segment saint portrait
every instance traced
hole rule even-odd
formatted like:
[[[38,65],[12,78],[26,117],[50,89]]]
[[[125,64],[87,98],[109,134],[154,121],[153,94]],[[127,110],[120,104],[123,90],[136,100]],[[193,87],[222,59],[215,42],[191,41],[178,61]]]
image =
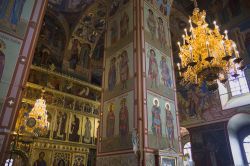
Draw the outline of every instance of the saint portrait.
[[[147,24],[151,34],[151,38],[153,41],[155,34],[156,36],[156,22],[154,14],[152,10],[150,9],[148,9],[148,11]]]
[[[112,91],[114,88],[116,84],[117,79],[116,76],[116,57],[113,57],[111,60],[109,69],[108,74],[108,87],[109,91]]]
[[[165,48],[166,46],[167,41],[166,40],[166,36],[165,29],[163,21],[161,17],[158,17],[158,39],[160,43],[161,47],[161,48]]]
[[[159,100],[158,98],[154,98],[153,101],[153,105],[151,109],[152,117],[152,126],[151,126],[153,134],[156,136],[157,147],[158,146],[160,145],[160,138],[162,135],[162,127],[161,114],[161,110]]]
[[[126,89],[127,87],[127,82],[129,78],[129,66],[128,61],[129,63],[128,54],[126,50],[124,50],[121,54],[120,56],[119,54],[120,60],[120,80],[122,85],[122,89]]]
[[[43,151],[39,153],[39,158],[34,162],[33,166],[47,166],[46,161],[44,159],[45,155],[45,151],[44,153]]]
[[[113,21],[111,24],[110,33],[111,44],[114,44],[118,39],[118,26],[117,21]]]
[[[65,140],[66,132],[65,133],[67,121],[67,114],[65,112],[59,111],[58,112],[56,118],[56,122],[54,132],[54,138],[58,139]]]
[[[158,65],[156,57],[156,53],[155,53],[154,49],[150,49],[149,53],[148,51],[149,62],[148,77],[150,78],[151,82],[151,88],[155,87],[156,89],[158,86]]]
[[[170,109],[171,109],[170,107],[170,103],[165,103],[165,107],[166,119],[166,130],[167,136],[169,143],[169,147],[172,148],[174,147],[174,119],[172,113]]]
[[[122,38],[126,36],[127,34],[128,36],[129,26],[129,17],[127,13],[125,12],[124,12],[121,18],[120,23],[120,38]]]
[[[110,103],[107,117],[106,122],[106,127],[107,125],[106,132],[106,136],[108,137],[112,137],[114,136],[115,122],[114,106],[114,104],[112,103]]]
[[[172,81],[170,68],[167,63],[166,58],[167,57],[163,56],[161,57],[160,66],[162,78],[161,79],[163,82],[164,86],[169,87],[167,88],[172,88],[173,84],[173,81]]]
[[[121,140],[126,139],[124,138],[128,135],[129,129],[129,121],[128,117],[129,117],[128,113],[128,109],[126,103],[126,98],[122,98],[120,103],[121,105],[120,111],[119,114],[119,133],[121,137]],[[123,140],[122,142],[124,142]]]
[[[84,138],[85,139],[83,139],[85,143],[91,143],[91,129],[92,127],[91,122],[87,116],[86,118],[85,127]]]
[[[80,127],[80,119],[76,116],[78,115],[73,115],[73,121],[72,119],[70,128],[71,134],[69,136],[69,140],[71,141],[78,142],[79,140],[79,136],[78,132]]]

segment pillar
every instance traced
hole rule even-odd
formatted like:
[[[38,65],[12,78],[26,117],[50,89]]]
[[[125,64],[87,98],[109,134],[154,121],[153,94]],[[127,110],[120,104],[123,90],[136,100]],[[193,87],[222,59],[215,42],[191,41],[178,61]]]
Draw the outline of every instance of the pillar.
[[[9,144],[11,140],[11,132],[14,127],[18,112],[17,111],[18,104],[20,101],[22,92],[28,75],[29,67],[31,63],[36,43],[41,25],[46,6],[47,6],[47,0],[26,0],[28,1],[21,0],[15,1],[3,0],[0,13],[0,83],[0,155],[0,165],[5,162],[5,160],[9,155]]]
[[[97,165],[100,166],[148,165],[152,166],[159,165],[170,162],[176,165],[181,165],[181,159],[179,123],[176,99],[176,88],[174,74],[174,69],[171,45],[171,39],[169,27],[169,17],[171,2],[167,0],[158,4],[156,1],[146,0],[125,0],[121,1],[109,1],[107,17],[107,30],[105,40],[105,50],[103,80],[101,118],[97,151]]]

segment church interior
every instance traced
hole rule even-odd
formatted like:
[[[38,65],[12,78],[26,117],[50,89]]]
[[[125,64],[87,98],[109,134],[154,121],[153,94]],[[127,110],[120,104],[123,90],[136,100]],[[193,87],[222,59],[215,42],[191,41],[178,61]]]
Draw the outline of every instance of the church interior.
[[[0,165],[7,166],[250,166],[250,0],[245,0],[0,0]]]

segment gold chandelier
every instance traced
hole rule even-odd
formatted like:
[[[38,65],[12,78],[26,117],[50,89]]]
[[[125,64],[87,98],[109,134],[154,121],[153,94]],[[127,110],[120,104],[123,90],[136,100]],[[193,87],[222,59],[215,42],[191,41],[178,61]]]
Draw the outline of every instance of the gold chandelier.
[[[46,102],[43,97],[44,95],[45,90],[43,89],[42,88],[41,98],[36,100],[34,106],[30,112],[26,112],[22,118],[22,121],[20,118],[20,123],[18,131],[20,130],[23,133],[30,133],[35,135],[36,136],[43,136],[47,134],[48,132],[49,126],[48,117],[48,113],[46,109]]]
[[[208,23],[206,21],[206,11],[200,11],[195,1],[195,8],[192,16],[189,20],[190,26],[189,32],[187,29],[184,29],[185,34],[182,35],[183,40],[182,45],[179,41],[178,44],[180,50],[179,55],[181,62],[177,64],[182,85],[192,84],[193,85],[201,85],[205,82],[207,84],[208,90],[214,90],[218,88],[217,81],[218,79],[224,84],[227,80],[227,73],[229,73],[229,69],[234,69],[232,76],[237,78],[237,68],[243,70],[245,66],[242,65],[242,58],[239,57],[239,53],[236,46],[235,42],[229,39],[227,30],[224,31],[224,35],[220,34],[220,29],[214,20],[213,29],[209,27]]]

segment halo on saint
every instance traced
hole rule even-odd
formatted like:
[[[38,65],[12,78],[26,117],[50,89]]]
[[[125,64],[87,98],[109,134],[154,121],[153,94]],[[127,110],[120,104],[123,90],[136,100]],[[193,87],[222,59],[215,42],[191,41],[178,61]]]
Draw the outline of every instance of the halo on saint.
[[[166,110],[168,106],[169,110],[171,109],[170,104],[171,103],[166,102],[165,105]]]
[[[155,97],[153,100],[153,105],[155,105],[155,101],[157,101],[157,108],[159,105],[159,99]]]

